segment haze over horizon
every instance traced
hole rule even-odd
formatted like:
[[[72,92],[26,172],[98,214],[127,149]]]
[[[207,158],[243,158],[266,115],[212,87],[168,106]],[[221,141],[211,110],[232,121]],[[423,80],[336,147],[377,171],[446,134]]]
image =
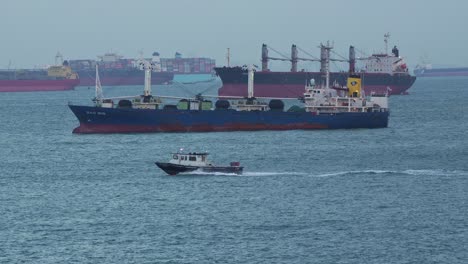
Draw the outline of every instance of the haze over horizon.
[[[38,1],[26,0],[4,1],[0,14],[0,21],[2,25],[3,47],[0,57],[0,68],[30,68],[40,65],[54,64],[55,56],[59,51],[66,59],[94,59],[106,52],[114,51],[128,58],[138,57],[141,50],[146,58],[156,50],[164,57],[173,57],[176,51],[181,52],[184,57],[213,57],[219,66],[226,65],[226,50],[231,49],[231,65],[260,64],[261,44],[265,43],[286,55],[290,55],[291,44],[295,44],[319,58],[318,44],[328,40],[334,43],[336,52],[347,58],[349,44],[368,54],[384,51],[383,35],[390,31],[389,50],[396,44],[400,50],[400,55],[405,57],[412,70],[423,58],[434,64],[457,66],[468,66],[467,37],[466,28],[468,24],[465,13],[468,8],[468,2],[452,0],[444,1],[401,0],[387,1],[361,0],[358,5],[349,5],[350,1],[333,0],[325,2],[316,2],[304,0],[278,1],[221,1],[211,0],[191,1],[187,0],[167,1],[136,0],[131,2],[122,0],[81,1],[59,0]],[[287,63],[273,62],[271,69],[289,67]],[[300,56],[306,56],[300,51]]]

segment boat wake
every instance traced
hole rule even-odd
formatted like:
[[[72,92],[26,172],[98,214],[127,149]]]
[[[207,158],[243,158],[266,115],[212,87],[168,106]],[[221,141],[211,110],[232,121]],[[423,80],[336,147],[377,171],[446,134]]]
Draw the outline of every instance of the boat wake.
[[[230,173],[214,172],[206,172],[198,170],[194,171],[185,173],[180,173],[180,175],[203,175],[224,176],[238,176],[236,177],[245,176],[252,177],[273,176],[283,176],[281,175],[288,176],[294,176],[307,175],[310,173],[300,172],[253,172],[245,171],[241,174]]]
[[[307,175],[310,173],[300,172],[244,172],[242,176],[248,176],[252,177],[252,176],[256,177],[269,176],[302,176]]]
[[[397,175],[420,176],[468,176],[468,171],[444,170],[413,170],[409,169],[409,170],[396,171],[392,170],[373,170],[351,171],[345,171],[339,172],[327,173],[316,175],[318,177],[345,176],[343,175]]]
[[[200,170],[196,170],[196,171],[181,173],[178,174],[181,175],[199,175],[216,176],[242,176],[235,173],[231,173],[215,172],[205,172]]]
[[[455,176],[468,176],[468,171],[452,170],[415,170],[410,169],[401,171],[395,170],[366,170],[348,171],[344,171],[325,173],[318,174],[305,172],[261,172],[245,171],[240,175],[233,173],[228,173],[214,172],[212,173],[200,171],[195,171],[187,173],[183,173],[180,175],[200,175],[223,176],[250,177],[257,177],[280,176],[300,176],[323,177],[348,176],[371,175],[396,175],[419,176],[448,176],[446,177]]]

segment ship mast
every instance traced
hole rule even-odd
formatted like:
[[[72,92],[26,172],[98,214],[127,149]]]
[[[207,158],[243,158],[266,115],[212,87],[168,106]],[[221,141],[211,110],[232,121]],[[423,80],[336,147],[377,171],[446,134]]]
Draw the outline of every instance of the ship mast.
[[[322,44],[320,44],[321,54],[321,71],[326,73],[326,89],[330,88],[329,87],[330,75],[330,52],[333,47],[329,44],[329,42],[328,40],[326,45]]]
[[[298,56],[297,47],[294,43],[291,48],[291,72],[297,72],[297,68]]]
[[[151,67],[146,67],[145,70],[145,77],[144,92],[144,96],[148,96],[151,95]]]
[[[349,72],[350,74],[354,74],[355,72],[356,58],[355,54],[355,50],[354,46],[351,45],[349,48]]]
[[[390,34],[388,31],[385,35],[384,33],[385,50],[385,53],[387,56],[388,52],[388,39],[390,38]]]
[[[248,65],[248,98],[250,99],[254,97],[254,72],[253,67],[252,65]]]
[[[227,56],[226,54],[227,62],[227,67],[230,67],[230,48],[227,48]]]
[[[153,66],[151,63],[144,59],[143,58],[140,62],[140,64],[143,68],[145,72],[144,91],[143,97],[144,96],[151,96],[151,74]]]
[[[103,97],[103,93],[101,84],[98,70],[98,66],[96,63],[96,74],[95,91],[95,100],[97,105],[100,105],[102,102]]]
[[[63,64],[63,57],[61,53],[59,52],[58,51],[55,57],[55,65],[58,66],[62,66]]]
[[[269,61],[268,53],[268,49],[266,44],[262,44],[262,55],[261,59],[262,63],[262,71],[268,71],[268,59]]]

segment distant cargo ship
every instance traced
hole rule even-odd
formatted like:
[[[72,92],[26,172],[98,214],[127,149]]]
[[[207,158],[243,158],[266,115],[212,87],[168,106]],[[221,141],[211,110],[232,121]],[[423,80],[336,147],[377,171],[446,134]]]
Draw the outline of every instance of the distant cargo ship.
[[[317,83],[323,83],[325,79],[325,73],[327,70],[324,63],[327,59],[327,51],[321,50],[321,59],[307,59],[299,58],[296,45],[292,46],[291,58],[273,58],[268,56],[268,47],[263,43],[262,50],[262,70],[256,72],[255,77],[256,96],[267,97],[275,97],[296,98],[302,96],[304,83],[309,83],[312,78]],[[395,46],[390,54],[384,53],[374,54],[369,57],[360,60],[366,60],[365,67],[360,71],[355,71],[356,58],[353,45],[350,48],[349,60],[336,60],[339,61],[349,62],[350,72],[355,72],[362,76],[363,88],[366,94],[387,94],[391,95],[400,94],[406,94],[408,89],[412,86],[416,79],[416,77],[410,75],[404,59],[399,56],[399,51]],[[223,85],[217,93],[221,96],[246,96],[247,92],[247,70],[243,67],[217,67],[215,70],[217,75],[221,78]],[[319,72],[297,71],[297,60],[317,61],[321,63],[321,68]],[[271,71],[268,67],[268,60],[275,60],[290,61],[292,65],[290,72],[279,72]],[[330,81],[333,85],[344,87],[348,76],[348,72],[330,72]],[[386,47],[389,35],[385,34],[385,41]]]
[[[417,65],[414,71],[414,74],[418,77],[435,77],[454,76],[468,76],[468,67],[464,67],[444,68],[433,68],[432,65],[428,64],[426,65]]]
[[[77,74],[71,70],[67,61],[64,61],[61,66],[52,66],[47,69],[32,69],[10,70],[0,70],[0,92],[19,92],[42,91],[56,91],[71,90],[79,84],[79,79]]]
[[[125,59],[121,56],[115,53],[107,53],[102,56],[98,56],[99,60],[70,60],[70,65],[80,76],[80,85],[85,86],[90,86],[95,84],[94,71],[97,64],[100,69],[101,79],[102,85],[107,86],[134,85],[143,85],[144,75],[144,71],[141,66],[143,60],[151,62],[153,66],[152,78],[151,82],[154,84],[165,84],[173,82],[188,83],[209,81],[214,79],[213,72],[215,65],[215,60],[207,58],[182,58],[181,53],[176,53],[174,58],[160,58],[159,52],[153,52],[152,58],[130,59]]]

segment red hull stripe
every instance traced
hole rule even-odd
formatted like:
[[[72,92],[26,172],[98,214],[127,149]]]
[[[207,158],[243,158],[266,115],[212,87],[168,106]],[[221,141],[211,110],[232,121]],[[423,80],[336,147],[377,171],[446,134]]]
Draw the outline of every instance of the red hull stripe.
[[[327,129],[327,125],[317,124],[305,124],[281,125],[243,124],[230,124],[222,126],[197,125],[188,127],[186,126],[171,125],[159,126],[141,126],[119,125],[98,125],[82,124],[73,130],[73,133],[139,133],[162,132],[211,132],[234,131],[246,131],[269,130],[287,130],[302,129],[306,130],[313,129]]]

